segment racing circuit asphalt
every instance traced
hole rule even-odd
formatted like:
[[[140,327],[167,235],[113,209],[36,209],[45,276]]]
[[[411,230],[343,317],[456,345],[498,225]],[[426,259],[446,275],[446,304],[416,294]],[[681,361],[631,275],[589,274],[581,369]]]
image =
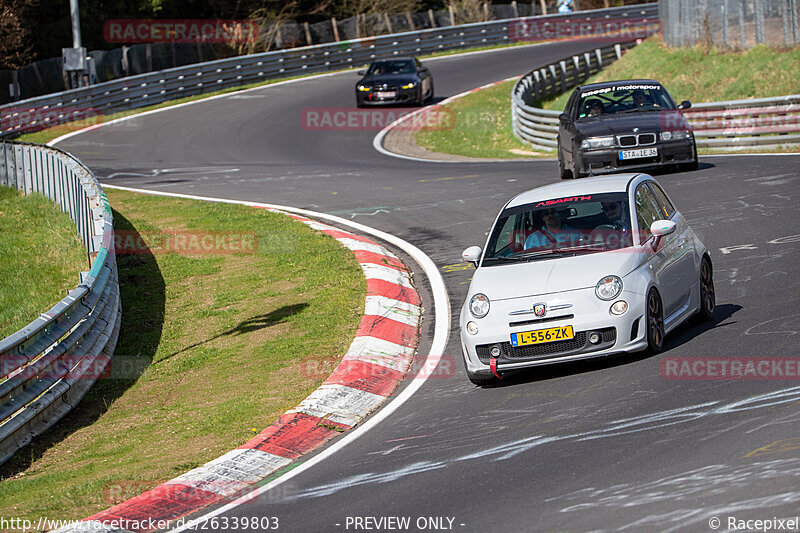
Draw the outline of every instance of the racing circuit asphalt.
[[[309,131],[302,126],[303,111],[312,108],[354,108],[354,71],[253,91],[173,109],[73,137],[59,144],[93,169],[102,183],[295,206],[342,216],[394,234],[423,249],[442,270],[452,304],[452,331],[442,368],[390,418],[325,461],[224,516],[277,516],[281,532],[366,531],[364,517],[409,517],[408,529],[376,528],[415,531],[429,517],[440,517],[442,527],[464,532],[571,531],[711,531],[709,519],[756,519],[795,517],[800,509],[800,380],[667,380],[659,373],[662,359],[677,356],[797,356],[800,333],[798,190],[799,156],[702,157],[699,171],[656,175],[711,252],[714,261],[717,303],[713,325],[686,325],[671,333],[661,356],[626,356],[517,373],[497,388],[476,388],[465,378],[456,327],[471,273],[460,261],[460,252],[469,245],[481,245],[498,209],[514,194],[558,179],[555,160],[453,164],[412,162],[380,155],[370,145],[376,131]],[[543,65],[589,47],[586,43],[558,43],[429,61],[439,99]],[[429,336],[431,324],[423,323],[423,336]]]

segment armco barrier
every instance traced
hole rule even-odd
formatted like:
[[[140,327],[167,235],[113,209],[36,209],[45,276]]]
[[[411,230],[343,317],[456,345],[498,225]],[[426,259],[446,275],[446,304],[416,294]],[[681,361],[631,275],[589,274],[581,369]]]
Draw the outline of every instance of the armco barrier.
[[[534,148],[548,150],[556,149],[560,111],[542,109],[531,106],[532,102],[544,100],[556,96],[581,83],[590,76],[598,72],[606,65],[621,57],[622,52],[636,44],[631,42],[622,44],[616,44],[567,58],[558,62],[528,72],[514,85],[511,96],[512,128],[516,136]]]
[[[524,31],[537,24],[543,28],[550,21],[553,25],[569,23],[577,29],[582,22],[609,20],[619,27],[621,21],[632,20],[635,25],[657,23],[658,4],[653,3],[625,7],[516,19],[509,19],[388,35],[351,41],[310,46],[225,59],[170,69],[112,81],[92,86],[29,99],[0,106],[0,135],[36,130],[75,119],[90,119],[95,116],[157,104],[170,100],[271,79],[350,68],[368,63],[376,57],[391,55],[419,55],[442,51],[539,39]],[[559,36],[545,32],[537,36]]]
[[[697,148],[732,150],[755,147],[770,149],[783,146],[800,144],[800,94],[767,98],[694,104],[682,113],[693,127]],[[554,97],[582,83],[591,75],[622,55],[623,50],[632,47],[632,43],[603,48],[571,57],[529,72],[514,85],[511,94],[512,126],[514,134],[521,140],[540,150],[556,150],[560,111],[533,107],[533,103]]]
[[[114,350],[118,336],[121,313],[111,210],[106,197],[90,170],[66,152],[44,146],[0,141],[0,185],[13,187],[27,194],[34,192],[44,194],[61,206],[74,222],[92,263],[89,272],[81,272],[81,282],[66,297],[25,327],[0,341],[0,463],[4,462],[36,435],[46,430],[74,407],[104,369]]]

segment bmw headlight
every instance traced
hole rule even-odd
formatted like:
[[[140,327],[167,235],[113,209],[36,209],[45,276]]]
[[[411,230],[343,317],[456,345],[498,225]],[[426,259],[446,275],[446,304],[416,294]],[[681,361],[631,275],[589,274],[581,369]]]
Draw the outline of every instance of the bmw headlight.
[[[366,92],[371,90],[372,89],[368,86],[362,85],[358,85],[357,88],[359,91]]]
[[[481,318],[485,317],[488,313],[490,308],[490,302],[487,296],[480,293],[476,293],[470,300],[469,305],[469,309],[472,315],[476,318]]]
[[[614,136],[604,136],[600,137],[590,137],[582,141],[581,148],[584,149],[610,148],[615,146]]]
[[[691,131],[685,130],[678,130],[676,131],[665,131],[660,134],[660,137],[662,141],[678,140],[691,139]]]
[[[412,82],[409,83],[400,87],[403,89],[410,89],[415,87],[415,84]]]
[[[622,281],[618,276],[610,275],[601,279],[597,284],[595,290],[597,297],[603,300],[610,300],[616,298],[620,293],[623,287]]]

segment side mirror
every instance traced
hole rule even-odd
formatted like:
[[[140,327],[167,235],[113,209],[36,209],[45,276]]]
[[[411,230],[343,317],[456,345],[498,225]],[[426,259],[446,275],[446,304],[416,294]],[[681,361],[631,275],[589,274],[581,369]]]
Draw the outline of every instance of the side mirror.
[[[686,100],[683,100],[678,107],[678,109],[682,110],[691,108],[692,105],[690,101]]]
[[[477,268],[482,252],[481,247],[477,246],[472,246],[462,251],[462,259],[472,264]]]
[[[428,72],[428,68],[424,66],[423,66],[419,68],[419,72]]]
[[[676,229],[676,222],[669,220],[658,220],[651,223],[650,230],[655,239],[652,249],[657,250],[661,239],[665,236],[672,234]]]
[[[365,76],[366,74],[366,70],[362,70],[364,69],[356,71],[358,72],[355,73],[360,76]]]
[[[569,114],[565,113],[561,113],[559,116],[559,121],[562,122],[570,122],[571,120],[571,118]]]

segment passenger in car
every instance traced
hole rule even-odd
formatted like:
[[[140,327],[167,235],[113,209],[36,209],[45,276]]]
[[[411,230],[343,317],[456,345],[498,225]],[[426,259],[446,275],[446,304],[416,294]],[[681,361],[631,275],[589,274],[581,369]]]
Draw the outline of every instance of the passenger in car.
[[[577,245],[584,235],[581,232],[565,223],[562,215],[555,208],[547,208],[539,212],[542,216],[545,224],[529,235],[525,242],[525,249],[555,245],[566,246]]]
[[[603,214],[607,219],[600,224],[612,226],[617,229],[620,229],[626,227],[626,222],[624,218],[624,210],[620,202],[614,201],[610,202],[601,202]]]
[[[604,107],[602,103],[599,99],[590,99],[587,103],[588,112],[589,116],[598,116],[604,112]]]

